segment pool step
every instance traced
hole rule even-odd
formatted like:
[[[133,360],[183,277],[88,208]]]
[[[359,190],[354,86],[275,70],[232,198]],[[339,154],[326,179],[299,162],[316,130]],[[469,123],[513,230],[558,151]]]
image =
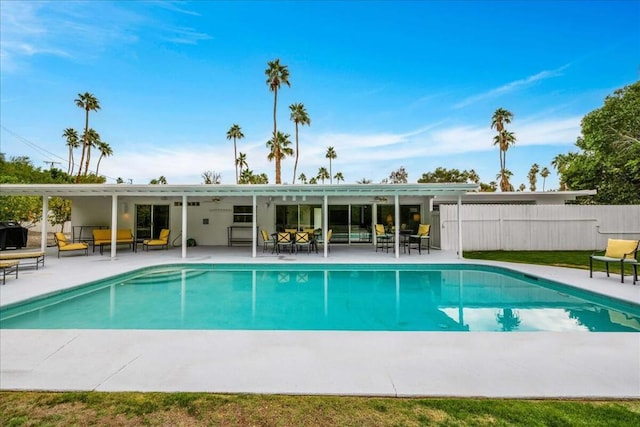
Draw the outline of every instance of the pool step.
[[[151,285],[158,284],[180,280],[183,276],[183,270],[171,270],[157,271],[146,273],[140,276],[134,277],[124,282],[128,285]],[[186,270],[184,275],[185,279],[191,279],[207,273],[207,270],[193,269],[191,270]]]

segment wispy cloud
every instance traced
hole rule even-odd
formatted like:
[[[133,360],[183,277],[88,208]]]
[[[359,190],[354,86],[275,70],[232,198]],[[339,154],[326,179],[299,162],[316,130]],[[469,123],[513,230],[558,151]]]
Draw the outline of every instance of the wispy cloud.
[[[15,72],[28,63],[29,58],[39,55],[46,55],[62,57],[70,59],[85,59],[93,57],[114,46],[130,45],[139,42],[143,33],[145,38],[156,38],[170,43],[195,45],[199,42],[211,39],[209,35],[196,29],[173,24],[171,13],[165,13],[162,19],[157,14],[149,13],[148,4],[141,10],[136,2],[31,2],[3,1],[0,10],[0,50],[3,72]],[[156,2],[151,4],[161,9],[182,14],[199,15],[181,6],[182,2]]]
[[[554,70],[546,70],[525,78],[508,83],[499,87],[467,98],[458,103],[454,104],[453,108],[457,109],[462,108],[480,101],[497,97],[504,94],[513,92],[531,85],[539,81],[554,77],[561,76],[562,72],[570,65],[565,65]]]

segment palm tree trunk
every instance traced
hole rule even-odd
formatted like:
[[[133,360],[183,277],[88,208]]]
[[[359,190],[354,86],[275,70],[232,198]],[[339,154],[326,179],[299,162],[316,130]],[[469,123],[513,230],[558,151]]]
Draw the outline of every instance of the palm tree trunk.
[[[298,124],[299,123],[295,122],[296,140],[296,144],[295,159],[293,175],[292,183],[295,184],[296,174],[298,162],[299,143],[298,142]]]
[[[90,162],[90,156],[91,144],[87,144],[87,150],[85,168],[84,173],[85,177],[88,173],[88,170]]]
[[[96,172],[96,176],[98,176],[98,172],[101,160],[104,156],[102,154],[99,158],[98,162],[97,163]]]
[[[69,149],[69,157],[67,174],[70,175],[74,174],[73,173],[73,148],[70,144]]]
[[[329,158],[330,163],[330,167],[329,174],[330,182],[332,185],[332,160],[333,159]]]
[[[88,138],[88,127],[89,115],[89,111],[86,107],[85,110],[85,128],[83,140],[81,159],[79,165],[78,175],[77,175],[76,179],[76,183],[80,182],[80,178],[82,171],[82,165],[84,160],[86,147],[87,146]]]
[[[234,160],[235,168],[236,180],[236,184],[238,184],[239,177],[238,172],[237,155],[236,138],[234,135]]]
[[[275,175],[276,184],[281,184],[281,171],[280,154],[280,150],[276,147],[275,170]],[[274,90],[274,101],[273,118],[274,128],[273,135],[273,139],[274,147],[277,143],[277,126],[276,121],[277,99],[277,86]]]

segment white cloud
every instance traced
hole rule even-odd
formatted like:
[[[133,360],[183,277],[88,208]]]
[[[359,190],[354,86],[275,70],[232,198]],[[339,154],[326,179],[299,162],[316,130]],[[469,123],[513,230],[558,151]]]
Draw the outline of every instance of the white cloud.
[[[562,75],[562,71],[566,69],[569,65],[565,65],[554,70],[546,70],[525,78],[508,83],[504,85],[476,95],[471,96],[454,105],[453,108],[457,109],[462,108],[482,100],[494,98],[507,93],[513,92],[522,88],[529,86],[534,83],[542,80]]]

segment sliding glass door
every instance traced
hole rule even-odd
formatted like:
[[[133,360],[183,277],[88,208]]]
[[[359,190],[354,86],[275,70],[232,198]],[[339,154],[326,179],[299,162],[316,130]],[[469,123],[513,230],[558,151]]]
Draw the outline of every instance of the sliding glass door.
[[[169,205],[136,205],[135,233],[136,239],[149,239],[158,237],[161,229],[165,228],[169,229]]]

